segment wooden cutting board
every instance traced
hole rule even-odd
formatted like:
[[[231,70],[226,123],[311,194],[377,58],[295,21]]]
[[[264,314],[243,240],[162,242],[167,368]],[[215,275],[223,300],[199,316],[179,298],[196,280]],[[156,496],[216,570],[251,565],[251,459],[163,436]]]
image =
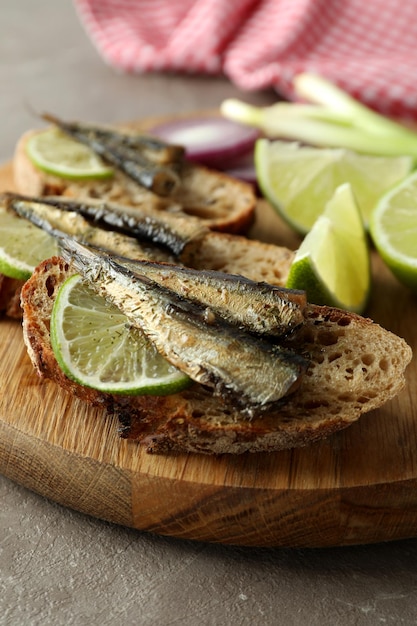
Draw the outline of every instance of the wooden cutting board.
[[[407,372],[407,388],[401,395],[379,410],[362,417],[360,421],[329,439],[306,448],[276,453],[213,458],[199,455],[149,456],[134,443],[118,438],[116,423],[63,392],[52,383],[38,380],[24,348],[20,323],[2,318],[0,327],[0,473],[52,500],[95,517],[142,530],[181,538],[250,546],[333,546],[384,541],[417,536],[417,366],[414,358]],[[406,339],[413,348],[417,346],[417,303],[414,297],[393,278],[375,255],[373,261],[375,285],[369,316]],[[259,207],[253,236],[282,245],[296,246],[298,242],[267,205]],[[12,189],[11,167],[6,164],[0,171],[0,190]]]

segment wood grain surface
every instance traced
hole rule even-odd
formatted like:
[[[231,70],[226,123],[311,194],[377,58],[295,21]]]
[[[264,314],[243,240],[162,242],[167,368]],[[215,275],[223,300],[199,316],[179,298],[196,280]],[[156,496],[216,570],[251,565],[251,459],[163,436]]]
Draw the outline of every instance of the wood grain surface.
[[[325,441],[300,449],[277,453],[214,457],[187,454],[172,456],[149,456],[133,442],[119,439],[116,425],[112,420],[65,393],[50,382],[40,381],[34,372],[24,347],[20,322],[0,319],[0,472],[18,483],[63,505],[115,523],[160,534],[197,540],[252,546],[322,547],[377,542],[417,536],[417,366],[414,358],[407,371],[407,386],[401,395],[380,409],[364,416],[355,424]],[[374,291],[368,315],[383,326],[404,337],[413,348],[417,347],[417,305],[415,297],[397,283],[374,254],[373,259]],[[267,205],[261,204],[252,235],[282,245],[296,246],[298,241]],[[10,164],[0,168],[0,190],[13,189]]]

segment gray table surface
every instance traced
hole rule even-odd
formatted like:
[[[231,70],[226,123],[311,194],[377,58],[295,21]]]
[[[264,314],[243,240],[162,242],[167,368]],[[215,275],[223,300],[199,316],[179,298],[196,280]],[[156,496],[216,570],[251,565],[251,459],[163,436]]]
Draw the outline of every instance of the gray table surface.
[[[250,549],[204,544],[155,536],[112,525],[61,507],[0,476],[0,625],[14,625],[173,625],[320,625],[417,624],[417,541],[412,539],[387,544],[320,550]],[[104,65],[79,22],[71,2],[63,0],[0,0],[0,161],[9,159],[19,134],[37,124],[31,110],[47,110],[66,117],[110,122],[217,106],[227,96],[241,96],[252,102],[267,103],[275,99],[272,93],[242,94],[224,78],[167,75],[125,76]]]

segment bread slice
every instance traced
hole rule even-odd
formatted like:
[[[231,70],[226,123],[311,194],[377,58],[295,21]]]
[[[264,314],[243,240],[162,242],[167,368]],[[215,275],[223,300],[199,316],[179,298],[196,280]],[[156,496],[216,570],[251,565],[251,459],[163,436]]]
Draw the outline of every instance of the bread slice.
[[[239,233],[246,232],[253,222],[256,203],[256,196],[252,185],[205,167],[191,163],[186,163],[181,172],[181,184],[177,192],[168,197],[161,197],[143,188],[117,170],[110,179],[90,181],[72,181],[47,174],[35,167],[27,156],[26,149],[28,140],[40,130],[33,130],[25,133],[17,143],[13,160],[13,174],[16,191],[23,194],[37,197],[62,195],[79,199],[99,198],[104,201],[162,211],[176,211],[180,209],[187,214],[199,217],[204,225],[211,229],[224,232]]]
[[[282,402],[278,410],[249,420],[198,383],[184,391],[167,397],[140,396],[136,397],[113,396],[80,386],[67,378],[57,365],[50,342],[49,329],[51,311],[58,288],[73,271],[63,259],[55,257],[40,264],[22,290],[23,322],[24,336],[30,357],[40,376],[54,380],[64,389],[92,404],[102,406],[105,412],[118,415],[120,423],[121,436],[138,441],[151,453],[164,453],[180,451],[215,454],[272,451],[307,445],[350,425],[364,413],[380,406],[400,392],[405,383],[404,371],[412,356],[411,350],[404,340],[365,318],[333,308],[308,305],[305,324],[301,332],[288,341],[286,345],[310,357],[311,363],[298,390]],[[285,276],[291,260],[291,253],[274,246],[246,240],[246,249],[234,257],[233,250],[227,249],[227,271],[244,274],[247,266],[241,261],[244,254],[257,258],[263,254],[270,259],[276,254],[275,270],[270,270],[269,263],[252,264],[251,278],[273,279],[276,268],[281,266],[281,276]],[[221,249],[222,238],[213,233],[209,240],[214,255],[216,246]],[[217,256],[209,257],[207,247],[205,261],[217,266]],[[223,260],[218,264],[224,270]],[[281,281],[275,277],[275,284]]]

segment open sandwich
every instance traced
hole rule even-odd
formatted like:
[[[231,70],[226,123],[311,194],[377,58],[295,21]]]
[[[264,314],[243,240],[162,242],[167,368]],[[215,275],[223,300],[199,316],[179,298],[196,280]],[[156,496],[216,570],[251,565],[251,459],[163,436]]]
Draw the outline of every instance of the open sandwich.
[[[249,226],[256,201],[248,185],[186,162],[182,181],[181,168],[174,171],[180,180],[173,199],[168,193],[161,198],[120,170],[113,183],[68,183],[38,171],[25,155],[23,137],[15,156],[16,185],[20,195],[10,193],[5,200],[7,207],[58,237],[63,255],[43,261],[24,285],[2,283],[0,294],[11,309],[16,308],[16,293],[20,293],[24,338],[31,361],[41,377],[54,380],[63,389],[119,418],[121,436],[138,441],[151,453],[194,452],[217,454],[274,451],[306,445],[347,427],[366,412],[376,409],[399,393],[405,384],[404,371],[411,358],[411,350],[404,340],[364,317],[334,308],[308,304],[304,293],[283,289],[294,252],[285,248],[249,239],[235,232]],[[103,393],[70,380],[58,366],[50,341],[50,315],[59,287],[73,273],[80,273],[94,289],[116,304],[136,326],[140,327],[162,355],[190,376],[192,383],[187,389],[167,396],[123,396]],[[217,198],[210,216],[202,210],[202,193]],[[198,196],[199,208],[189,211],[192,196]]]

